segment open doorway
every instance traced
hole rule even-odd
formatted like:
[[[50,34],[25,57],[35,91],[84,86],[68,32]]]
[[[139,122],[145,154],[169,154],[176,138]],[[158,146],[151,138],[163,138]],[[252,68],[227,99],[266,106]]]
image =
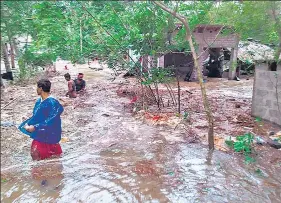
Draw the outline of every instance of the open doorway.
[[[223,49],[221,48],[210,48],[209,51],[209,55],[207,59],[203,62],[204,70],[204,72],[203,70],[205,76],[212,77],[222,78],[223,74],[223,66],[224,56]]]
[[[271,62],[268,63],[269,69],[269,71],[277,71],[277,62],[275,61]]]

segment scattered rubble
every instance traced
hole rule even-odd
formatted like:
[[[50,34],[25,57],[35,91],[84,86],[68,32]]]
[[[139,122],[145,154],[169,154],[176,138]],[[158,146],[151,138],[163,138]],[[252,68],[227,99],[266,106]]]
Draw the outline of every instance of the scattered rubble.
[[[215,129],[215,148],[223,151],[227,151],[229,150],[225,143],[226,137],[232,136],[235,137],[250,132],[255,135],[254,143],[261,145],[265,145],[266,141],[265,136],[269,134],[267,129],[273,129],[280,130],[280,127],[271,124],[271,123],[264,121],[259,121],[251,116],[251,95],[246,94],[242,95],[241,92],[251,92],[252,80],[244,80],[239,84],[234,86],[218,81],[211,80],[207,85],[210,103],[212,108],[215,122],[214,131]],[[165,126],[182,131],[187,134],[190,138],[194,135],[198,136],[203,143],[206,143],[207,138],[206,133],[208,129],[208,125],[201,100],[201,94],[200,89],[196,90],[193,83],[182,83],[182,92],[186,90],[192,90],[193,94],[181,94],[181,104],[183,112],[188,112],[188,119],[183,119],[183,115],[176,114],[176,108],[171,106],[162,107],[160,111],[158,109],[155,105],[151,104],[147,110],[137,110],[136,105],[137,103],[129,107],[135,109],[135,118],[141,120],[150,125],[157,126]],[[136,87],[127,85],[122,87],[125,93],[119,96],[127,96],[131,100],[134,91],[139,92]],[[168,93],[164,89],[159,87],[163,99],[165,104],[165,97]],[[170,99],[166,97],[166,101]]]
[[[270,146],[277,149],[281,149],[281,131],[280,131],[275,134],[274,132],[270,132],[269,134],[269,138],[267,142]]]
[[[281,149],[281,143],[280,142],[269,139],[267,142],[270,146],[277,149]]]

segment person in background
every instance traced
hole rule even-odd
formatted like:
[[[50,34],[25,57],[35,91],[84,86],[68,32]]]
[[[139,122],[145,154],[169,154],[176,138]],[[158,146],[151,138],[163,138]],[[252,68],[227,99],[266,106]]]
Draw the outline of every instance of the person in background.
[[[83,75],[83,73],[79,73],[77,77],[78,78],[74,80],[76,88],[77,93],[79,93],[84,92],[86,84],[85,80],[83,80],[84,73]]]
[[[53,156],[59,156],[62,154],[62,150],[60,144],[62,128],[61,125],[61,120],[60,116],[64,110],[64,109],[58,100],[57,100],[50,95],[51,83],[48,79],[42,79],[37,82],[37,93],[40,97],[36,102],[33,111],[33,116],[25,121],[19,126],[19,130],[25,134],[29,135],[33,140],[31,147],[31,155],[33,160],[41,160],[49,158]]]
[[[75,98],[77,97],[75,83],[71,78],[70,74],[68,73],[67,72],[64,76],[66,80],[67,82],[68,80],[68,93],[67,91],[66,96],[69,96],[69,98]]]

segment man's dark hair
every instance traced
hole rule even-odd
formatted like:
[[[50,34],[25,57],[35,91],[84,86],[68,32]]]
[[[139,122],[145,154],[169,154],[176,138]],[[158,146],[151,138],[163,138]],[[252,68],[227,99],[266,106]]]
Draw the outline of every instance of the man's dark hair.
[[[71,78],[70,74],[68,73],[67,73],[63,76],[66,78]]]
[[[38,88],[43,88],[41,89],[45,92],[50,92],[51,86],[51,82],[47,79],[42,79],[38,81],[37,84]]]
[[[78,73],[78,75],[85,75],[82,73]]]

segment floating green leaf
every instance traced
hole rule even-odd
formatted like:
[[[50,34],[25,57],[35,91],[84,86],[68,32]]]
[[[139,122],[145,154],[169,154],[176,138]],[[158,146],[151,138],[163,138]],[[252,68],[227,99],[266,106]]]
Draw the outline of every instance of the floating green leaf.
[[[4,183],[8,181],[6,179],[2,179],[1,177],[1,183]]]

